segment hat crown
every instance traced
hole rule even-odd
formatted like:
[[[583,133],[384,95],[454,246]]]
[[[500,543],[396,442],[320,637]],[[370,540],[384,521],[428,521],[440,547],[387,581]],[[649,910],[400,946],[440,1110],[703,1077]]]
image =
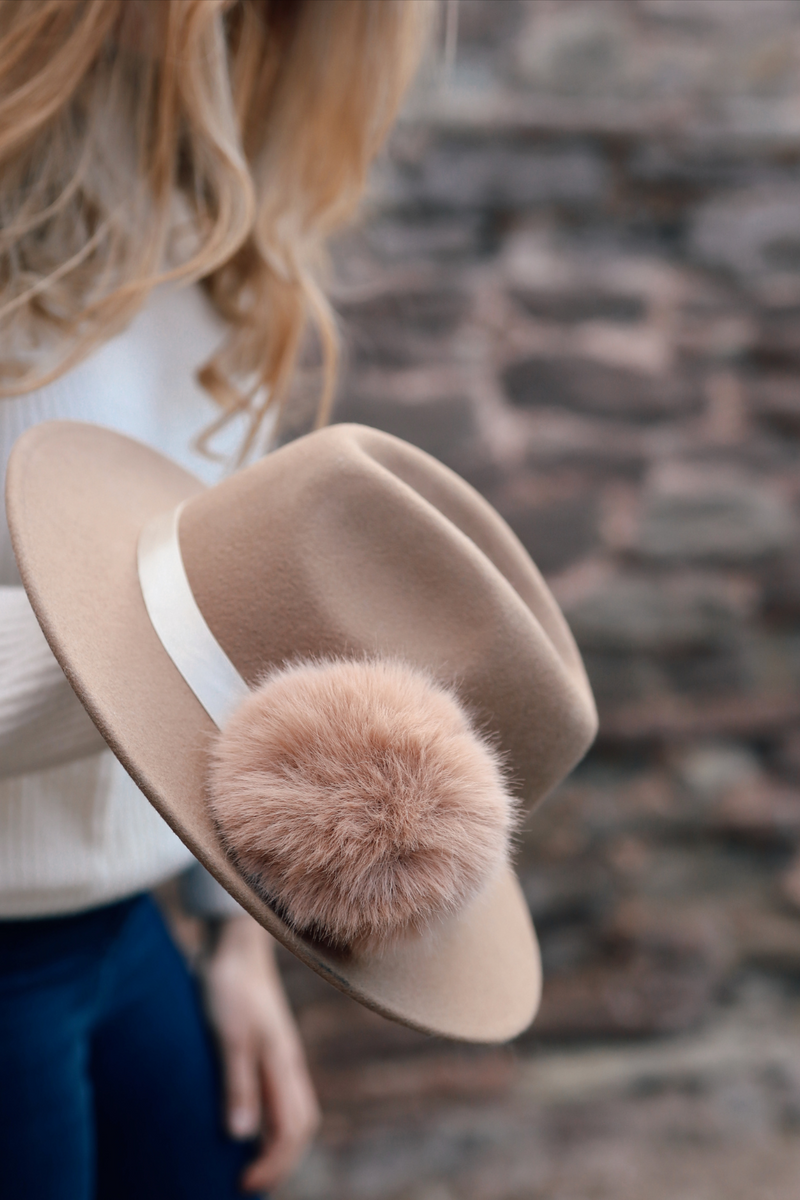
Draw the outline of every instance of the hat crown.
[[[251,687],[268,671],[298,659],[383,654],[425,669],[446,686],[454,686],[486,732],[496,739],[522,796],[534,800],[551,788],[584,753],[596,729],[594,706],[578,652],[561,614],[534,565],[507,525],[471,487],[423,452],[381,432],[341,424],[307,436],[187,501],[180,518],[180,544],[188,579],[201,612],[223,649]]]

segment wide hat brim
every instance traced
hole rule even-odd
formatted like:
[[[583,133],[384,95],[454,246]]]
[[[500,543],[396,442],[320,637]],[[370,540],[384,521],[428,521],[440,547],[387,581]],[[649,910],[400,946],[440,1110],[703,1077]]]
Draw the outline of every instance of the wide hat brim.
[[[144,794],[190,850],[252,916],[305,963],[339,989],[375,1011],[423,1032],[469,1041],[500,1042],[516,1035],[534,1019],[541,993],[540,954],[527,906],[513,869],[507,867],[466,909],[441,921],[427,936],[411,935],[378,954],[358,958],[339,956],[297,935],[248,886],[226,856],[207,811],[205,799],[207,751],[215,726],[164,650],[145,609],[136,567],[136,547],[140,530],[150,519],[205,490],[198,480],[152,449],[103,428],[72,422],[47,422],[32,429],[17,443],[9,466],[6,501],[12,538],[23,582],[48,642],[67,677],[106,740]]]

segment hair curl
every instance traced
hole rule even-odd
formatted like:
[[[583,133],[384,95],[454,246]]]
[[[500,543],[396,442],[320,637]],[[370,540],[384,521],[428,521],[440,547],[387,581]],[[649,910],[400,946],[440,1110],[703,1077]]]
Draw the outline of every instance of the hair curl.
[[[315,276],[324,239],[352,213],[368,170],[416,64],[432,0],[0,0],[0,333],[7,348],[0,360],[0,396],[30,391],[54,379],[127,324],[156,283],[201,280],[216,308],[229,324],[229,336],[198,376],[222,410],[202,442],[239,413],[249,422],[241,456],[251,448],[267,407],[284,400],[308,316],[314,321],[322,347],[325,378],[319,420],[330,402],[336,361],[336,325]]]

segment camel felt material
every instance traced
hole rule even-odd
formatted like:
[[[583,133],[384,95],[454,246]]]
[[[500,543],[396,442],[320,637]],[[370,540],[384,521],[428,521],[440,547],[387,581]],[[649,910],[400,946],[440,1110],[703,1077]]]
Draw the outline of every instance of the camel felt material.
[[[507,851],[518,805],[535,803],[563,778],[587,750],[596,729],[595,709],[580,658],[565,622],[533,563],[500,517],[464,481],[422,452],[378,431],[338,425],[299,439],[209,490],[161,454],[114,432],[78,423],[54,422],[34,426],[15,446],[7,476],[7,512],[22,579],[49,643],[86,708],[139,787],[193,852],[248,911],[307,964],[368,1007],[421,1030],[466,1040],[496,1042],[518,1034],[534,1017],[542,984],[535,933]],[[166,651],[147,613],[137,570],[137,546],[142,528],[180,505],[179,549],[193,597],[216,641],[252,691],[219,731]]]

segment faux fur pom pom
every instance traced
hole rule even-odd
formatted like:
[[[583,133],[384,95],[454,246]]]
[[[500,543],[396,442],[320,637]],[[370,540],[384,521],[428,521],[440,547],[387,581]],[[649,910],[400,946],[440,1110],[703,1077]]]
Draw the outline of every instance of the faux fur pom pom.
[[[506,860],[516,815],[497,754],[475,729],[455,695],[424,673],[395,660],[303,662],[271,673],[235,712],[214,743],[209,784],[210,810],[226,849],[250,883],[294,929],[344,950],[374,950],[406,932],[421,930],[474,897]]]

